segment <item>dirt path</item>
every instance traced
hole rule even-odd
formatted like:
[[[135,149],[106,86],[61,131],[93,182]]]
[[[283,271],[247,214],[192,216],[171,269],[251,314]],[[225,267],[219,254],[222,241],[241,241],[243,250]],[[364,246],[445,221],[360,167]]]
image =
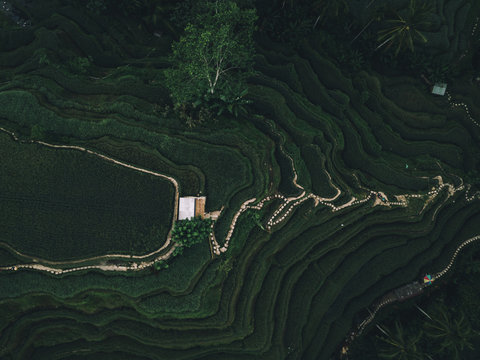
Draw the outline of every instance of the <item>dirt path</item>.
[[[129,169],[162,178],[171,182],[175,188],[174,211],[172,218],[172,224],[166,240],[160,248],[147,254],[141,255],[109,254],[77,260],[67,261],[52,261],[26,255],[19,252],[10,246],[4,243],[2,245],[20,256],[30,260],[38,264],[17,265],[16,268],[30,268],[38,270],[47,271],[58,274],[74,271],[78,271],[88,269],[94,269],[118,271],[123,271],[132,269],[139,270],[151,265],[156,261],[167,259],[173,251],[174,246],[165,254],[147,262],[135,262],[129,267],[122,267],[111,265],[95,265],[81,266],[64,270],[52,266],[40,265],[40,264],[59,265],[65,266],[95,261],[102,262],[111,259],[144,260],[154,257],[168,247],[171,243],[171,233],[177,217],[178,210],[179,188],[178,182],[172,177],[123,162],[83,147],[71,145],[59,145],[51,144],[41,141],[22,141],[12,132],[0,127],[0,130],[12,136],[15,141],[31,144],[35,143],[49,148],[82,151],[97,157],[101,159]],[[0,267],[0,271],[10,269],[13,267]]]
[[[375,191],[362,187],[368,194],[364,199],[357,199],[352,196],[350,200],[339,206],[332,203],[338,199],[342,192],[332,181],[331,174],[327,173],[330,185],[336,189],[336,194],[330,198],[324,198],[312,193],[307,194],[304,187],[297,183],[298,178],[293,159],[289,154],[285,152],[281,145],[281,150],[289,159],[292,165],[294,176],[292,181],[295,187],[302,191],[300,195],[292,197],[286,197],[280,194],[271,195],[261,200],[258,204],[254,205],[252,203],[256,202],[257,198],[252,198],[245,201],[234,216],[224,243],[222,246],[217,242],[213,230],[210,238],[212,251],[217,256],[227,251],[232,236],[238,219],[241,214],[249,209],[256,210],[261,210],[266,203],[276,199],[281,199],[282,203],[279,207],[267,221],[266,226],[266,231],[271,231],[272,227],[279,224],[286,219],[291,212],[300,204],[309,199],[313,199],[316,206],[323,205],[331,208],[332,212],[336,212],[346,208],[368,202],[372,197],[375,199],[372,206],[388,206],[386,207],[398,206],[407,207],[409,204],[409,199],[420,198],[426,198],[424,205],[420,213],[424,211],[429,203],[433,201],[440,193],[444,188],[448,188],[448,196],[446,201],[457,192],[462,191],[466,188],[462,181],[458,187],[448,183],[444,183],[442,176],[439,175],[433,178],[438,181],[438,186],[431,188],[433,189],[425,194],[404,194],[392,195],[395,201],[389,200],[385,193]],[[468,197],[468,187],[465,195],[466,201],[472,201],[479,197],[477,193]],[[384,199],[380,200],[379,196]]]
[[[213,226],[210,238],[210,246],[214,256],[226,252],[235,229],[236,223],[241,214],[249,209],[260,210],[267,202],[277,199],[283,202],[267,221],[265,230],[270,231],[275,226],[283,222],[294,209],[306,200],[313,199],[316,206],[321,205],[327,206],[334,212],[353,206],[366,203],[373,197],[375,200],[372,206],[408,206],[410,198],[426,198],[422,212],[426,207],[440,192],[444,187],[448,188],[449,197],[465,189],[462,181],[459,187],[444,182],[441,176],[434,177],[438,182],[438,186],[425,194],[405,194],[393,195],[396,201],[390,201],[383,192],[377,192],[361,187],[369,194],[362,199],[357,199],[353,196],[341,206],[333,204],[343,192],[333,183],[331,176],[327,173],[330,185],[336,190],[336,194],[330,198],[324,198],[312,193],[307,194],[306,190],[297,182],[298,177],[293,158],[285,152],[281,144],[280,149],[290,160],[294,176],[292,180],[294,186],[302,192],[298,196],[286,197],[280,194],[268,196],[255,205],[256,197],[244,201],[239,210],[235,213],[223,245],[219,244],[215,237]],[[114,271],[141,270],[153,265],[156,261],[168,259],[176,247],[174,243],[170,250],[162,256],[154,257],[171,244],[171,234],[178,211],[179,187],[177,181],[172,177],[135,166],[126,163],[85,148],[79,146],[61,145],[50,144],[42,141],[29,141],[26,143],[36,143],[50,148],[74,150],[85,152],[109,162],[137,171],[170,180],[175,188],[175,200],[173,220],[171,229],[164,244],[158,249],[148,254],[137,256],[133,256],[120,254],[116,255],[104,255],[85,259],[63,262],[57,262],[24,255],[7,245],[9,250],[34,262],[35,263],[6,267],[0,267],[0,270],[32,269],[57,274],[93,269],[105,271]],[[130,261],[130,265],[119,266],[102,264],[109,259],[124,259]],[[97,265],[78,266],[67,269],[63,269],[52,266],[80,264],[93,261],[99,261]],[[465,197],[468,201],[472,201],[478,197],[478,193],[468,197],[468,186]],[[16,141],[20,141],[13,133],[1,127],[0,129],[13,137]],[[216,213],[217,217],[221,215],[223,209]]]
[[[78,271],[90,270],[95,269],[103,271],[136,271],[145,269],[153,265],[157,261],[161,260],[165,260],[169,258],[177,246],[178,245],[174,244],[167,253],[154,259],[150,261],[134,262],[130,265],[126,265],[122,266],[118,265],[112,265],[102,264],[94,265],[82,266],[66,269],[62,269],[54,267],[41,264],[31,263],[33,264],[24,264],[5,267],[0,267],[0,270],[7,271],[16,271],[22,269],[31,269],[41,271],[48,272],[52,274],[59,275],[68,273]]]
[[[283,149],[283,145],[280,143],[280,149],[284,155],[288,157],[291,163],[294,176],[292,181],[294,186],[298,189],[302,191],[300,195],[293,197],[286,197],[280,194],[268,196],[255,205],[251,204],[257,201],[256,197],[249,199],[244,202],[233,218],[223,245],[220,245],[216,239],[213,230],[210,238],[211,244],[211,248],[216,256],[227,251],[237,221],[241,214],[249,209],[256,210],[261,210],[266,203],[276,199],[281,199],[282,203],[279,207],[267,221],[266,226],[266,231],[271,231],[272,227],[279,224],[286,219],[291,212],[300,204],[309,199],[313,199],[316,206],[320,205],[328,206],[334,212],[353,206],[368,202],[372,197],[375,199],[372,206],[398,206],[407,207],[409,204],[409,199],[420,198],[426,198],[425,203],[420,213],[424,211],[429,203],[441,193],[442,189],[447,188],[449,193],[447,200],[457,192],[466,189],[465,197],[467,201],[472,201],[477,198],[480,198],[477,192],[469,198],[468,193],[469,187],[464,186],[462,178],[458,187],[448,183],[444,183],[442,176],[439,175],[433,178],[438,181],[438,185],[425,194],[403,194],[393,195],[394,201],[388,200],[387,196],[382,192],[374,191],[361,186],[368,194],[364,199],[357,199],[353,196],[344,204],[338,206],[332,203],[338,199],[342,192],[333,182],[330,174],[326,172],[329,180],[329,184],[336,190],[336,194],[330,198],[324,198],[312,193],[307,194],[304,187],[297,183],[298,177],[293,158]],[[284,141],[283,135],[277,132],[272,123],[268,123],[275,133]],[[385,201],[381,200],[378,196],[379,194]]]

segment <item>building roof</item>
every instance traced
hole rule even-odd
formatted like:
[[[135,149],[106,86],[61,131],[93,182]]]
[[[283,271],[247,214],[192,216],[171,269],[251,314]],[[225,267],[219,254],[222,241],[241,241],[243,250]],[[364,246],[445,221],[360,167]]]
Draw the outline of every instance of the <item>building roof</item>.
[[[178,216],[178,220],[181,220],[190,218],[195,216],[195,197],[180,197],[179,200]]]
[[[199,216],[203,218],[205,214],[205,209],[206,197],[197,197],[195,200],[195,216]]]
[[[446,91],[447,85],[446,83],[435,83],[434,87],[433,85],[432,93],[434,94],[443,96],[444,95]]]

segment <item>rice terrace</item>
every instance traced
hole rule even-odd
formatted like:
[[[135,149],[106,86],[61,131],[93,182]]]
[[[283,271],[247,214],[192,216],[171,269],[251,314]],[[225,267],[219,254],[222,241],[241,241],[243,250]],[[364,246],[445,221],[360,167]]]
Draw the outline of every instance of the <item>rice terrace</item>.
[[[0,15],[0,359],[129,359],[273,359],[353,360],[400,359],[480,359],[480,69],[480,1],[472,0],[13,0],[1,1]]]

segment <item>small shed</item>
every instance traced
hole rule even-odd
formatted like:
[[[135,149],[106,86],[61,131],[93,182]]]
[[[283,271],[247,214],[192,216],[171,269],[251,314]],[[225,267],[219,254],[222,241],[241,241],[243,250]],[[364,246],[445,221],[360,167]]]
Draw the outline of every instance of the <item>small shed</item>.
[[[438,95],[442,96],[445,95],[446,90],[447,86],[447,84],[445,83],[435,83],[432,90],[432,94]]]
[[[178,216],[178,220],[188,219],[194,217],[199,216],[203,218],[205,213],[205,207],[206,197],[179,197]]]

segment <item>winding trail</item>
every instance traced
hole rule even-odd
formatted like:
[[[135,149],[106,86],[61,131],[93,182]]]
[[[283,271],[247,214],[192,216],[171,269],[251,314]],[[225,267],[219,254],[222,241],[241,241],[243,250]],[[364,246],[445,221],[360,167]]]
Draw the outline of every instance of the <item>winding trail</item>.
[[[460,251],[466,246],[476,241],[480,240],[480,235],[477,235],[477,236],[470,238],[466,240],[458,246],[451,259],[447,266],[441,271],[432,276],[432,281],[437,280],[443,276],[450,270]]]
[[[468,105],[462,102],[454,102],[452,96],[449,91],[446,91],[445,94],[447,96],[447,100],[451,107],[459,107],[464,109],[469,120],[478,127],[480,127],[480,124],[471,116],[470,111]],[[477,35],[478,25],[480,21],[480,17],[477,16],[474,24],[471,31],[471,37],[472,39]],[[460,57],[457,63],[467,55],[469,51],[470,47],[460,56]],[[477,37],[477,42],[478,40],[478,35]]]
[[[471,116],[470,111],[468,105],[462,102],[457,102],[453,101],[452,97],[450,93],[451,92],[446,91],[447,99],[448,102],[450,103],[451,107],[459,107],[464,109],[466,113],[468,119],[474,124],[478,127],[480,127],[480,124]]]
[[[336,190],[336,194],[328,199],[312,193],[307,193],[303,186],[298,183],[298,176],[292,156],[287,153],[280,143],[280,149],[290,160],[294,176],[292,180],[293,184],[301,193],[296,196],[286,197],[280,194],[271,195],[264,198],[256,204],[257,198],[252,198],[244,201],[233,218],[223,245],[219,244],[215,236],[213,223],[210,239],[212,254],[218,256],[227,251],[231,239],[235,229],[236,223],[241,214],[249,209],[261,210],[267,202],[278,199],[283,202],[266,222],[266,230],[271,231],[273,227],[284,221],[297,206],[310,199],[314,200],[315,206],[322,205],[329,207],[333,213],[349,207],[365,203],[374,197],[375,201],[372,206],[398,206],[407,207],[411,198],[427,198],[421,212],[425,209],[428,204],[440,193],[443,188],[447,188],[449,194],[447,198],[466,188],[462,181],[458,187],[444,182],[441,176],[434,177],[438,182],[438,186],[425,194],[406,194],[394,195],[395,201],[390,201],[383,192],[378,192],[359,186],[368,193],[363,199],[358,199],[352,196],[348,201],[340,205],[333,204],[343,192],[333,183],[331,176],[327,173],[330,185]],[[83,147],[72,145],[57,145],[35,140],[22,141],[12,132],[0,127],[0,130],[12,136],[14,140],[25,143],[35,143],[49,148],[82,151],[114,164],[137,171],[166,179],[172,183],[175,189],[174,213],[172,219],[172,225],[166,240],[160,248],[150,253],[143,255],[112,254],[71,261],[53,261],[25,255],[5,244],[1,244],[19,256],[29,259],[34,263],[5,267],[0,267],[4,271],[14,271],[18,269],[30,269],[58,274],[95,269],[106,271],[125,271],[129,270],[138,271],[153,265],[156,261],[169,259],[177,244],[174,244],[165,254],[158,256],[160,252],[164,251],[171,243],[171,234],[178,212],[179,186],[177,181],[172,177],[123,162]],[[116,265],[104,263],[110,259],[127,259],[128,265]],[[79,265],[95,261],[99,263],[94,265],[85,265],[64,269],[58,266]],[[480,196],[476,193],[468,198],[468,186],[465,196],[468,201],[472,201]],[[275,132],[283,139],[281,134],[275,131],[274,126],[270,124]],[[222,210],[218,212],[217,217],[221,215]]]
[[[433,178],[438,181],[438,185],[425,194],[403,194],[393,195],[394,201],[389,200],[387,196],[382,192],[376,191],[363,187],[358,180],[359,184],[359,188],[365,190],[368,195],[362,199],[357,199],[352,196],[350,200],[343,204],[338,206],[333,203],[342,193],[340,189],[333,183],[330,174],[326,173],[329,179],[330,185],[336,190],[336,194],[330,198],[324,198],[312,193],[307,194],[306,190],[297,182],[298,177],[293,158],[284,150],[281,144],[280,149],[290,160],[294,176],[292,180],[295,187],[301,191],[299,196],[286,197],[280,194],[276,194],[265,197],[258,204],[254,205],[257,199],[253,198],[246,200],[234,216],[223,245],[221,246],[216,239],[213,230],[210,237],[211,247],[215,255],[219,255],[227,251],[237,221],[241,214],[249,209],[256,210],[261,210],[266,203],[273,200],[278,199],[283,202],[279,207],[266,222],[266,230],[271,231],[272,227],[276,226],[286,219],[291,212],[300,204],[309,199],[313,199],[316,206],[323,205],[331,208],[332,212],[336,212],[346,208],[368,202],[370,199],[375,198],[373,206],[398,206],[407,207],[409,204],[409,199],[422,198],[426,198],[424,205],[420,213],[424,211],[429,203],[445,188],[449,191],[446,201],[457,192],[462,191],[466,189],[465,197],[468,202],[480,197],[478,192],[470,197],[468,195],[469,185],[465,186],[462,179],[460,177],[460,184],[457,188],[454,184],[444,183],[441,174]],[[273,130],[279,137],[283,139],[282,135],[276,131],[273,125],[269,123]],[[378,196],[384,197],[385,201],[380,200]]]

